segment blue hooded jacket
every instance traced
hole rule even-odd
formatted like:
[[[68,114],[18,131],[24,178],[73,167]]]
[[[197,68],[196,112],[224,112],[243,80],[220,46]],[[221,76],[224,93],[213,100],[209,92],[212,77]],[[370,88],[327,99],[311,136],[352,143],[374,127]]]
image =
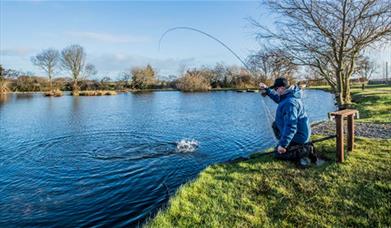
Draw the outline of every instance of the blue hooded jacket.
[[[302,90],[296,86],[292,86],[287,89],[283,95],[279,96],[277,92],[273,90],[268,88],[266,92],[270,98],[278,104],[275,120],[276,125],[280,132],[280,136],[278,145],[287,148],[292,141],[301,144],[309,142],[311,130],[308,117],[305,111],[303,103],[301,99],[302,97]]]

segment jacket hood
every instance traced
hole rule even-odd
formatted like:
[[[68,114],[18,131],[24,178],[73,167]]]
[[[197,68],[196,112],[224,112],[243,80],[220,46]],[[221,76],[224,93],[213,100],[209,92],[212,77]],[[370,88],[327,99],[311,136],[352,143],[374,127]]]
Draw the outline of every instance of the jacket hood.
[[[291,97],[298,98],[296,99],[301,99],[302,97],[302,89],[301,91],[300,87],[294,85],[292,86],[291,86],[287,89],[283,95],[284,98]]]

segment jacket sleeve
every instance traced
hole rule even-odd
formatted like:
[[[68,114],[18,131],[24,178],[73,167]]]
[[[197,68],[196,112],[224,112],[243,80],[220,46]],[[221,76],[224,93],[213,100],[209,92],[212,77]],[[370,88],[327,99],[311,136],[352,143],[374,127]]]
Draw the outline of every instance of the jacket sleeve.
[[[275,102],[278,104],[280,100],[280,97],[277,92],[272,89],[268,88],[266,90],[266,94]]]
[[[284,114],[283,116],[284,120],[284,124],[282,134],[281,132],[281,137],[279,141],[279,146],[281,146],[285,148],[287,148],[297,131],[298,115],[298,110],[296,106],[292,103],[288,102],[286,105],[285,109],[283,110]]]

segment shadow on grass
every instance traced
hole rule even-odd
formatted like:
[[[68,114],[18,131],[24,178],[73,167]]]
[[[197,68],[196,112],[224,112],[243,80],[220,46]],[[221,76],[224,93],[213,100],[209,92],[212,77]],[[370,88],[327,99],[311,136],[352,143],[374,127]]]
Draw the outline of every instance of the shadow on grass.
[[[355,102],[354,107],[358,109],[360,113],[360,118],[364,119],[371,118],[380,118],[381,121],[385,116],[390,114],[391,100],[391,95],[389,94],[375,93],[370,93],[368,94],[357,94],[353,95],[353,101]],[[373,122],[379,122],[379,120],[375,121]],[[387,122],[386,118],[384,121],[386,121]]]

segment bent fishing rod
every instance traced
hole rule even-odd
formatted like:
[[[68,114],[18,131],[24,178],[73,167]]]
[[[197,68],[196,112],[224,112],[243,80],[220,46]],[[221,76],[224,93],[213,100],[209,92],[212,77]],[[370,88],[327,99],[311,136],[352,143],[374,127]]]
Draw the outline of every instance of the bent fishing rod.
[[[162,41],[167,34],[173,31],[180,30],[188,30],[196,32],[204,35],[213,40],[217,42],[225,48],[240,61],[249,73],[254,77],[256,77],[256,73],[252,71],[250,67],[246,64],[246,62],[241,59],[230,47],[223,42],[217,38],[208,33],[198,29],[192,27],[186,26],[182,26],[178,27],[174,27],[167,30],[163,33],[159,40],[159,51],[161,46]],[[267,109],[265,101],[262,98],[263,106],[267,115],[268,121],[269,123],[273,122],[274,117],[271,113],[271,111]]]
[[[255,75],[244,61],[228,46],[223,42],[217,38],[201,30],[192,27],[188,27],[184,26],[182,27],[175,27],[171,28],[164,32],[159,40],[159,49],[160,51],[161,43],[161,42],[166,35],[167,34],[170,32],[177,30],[189,30],[197,32],[202,34],[214,40],[220,44],[224,47],[239,60],[250,73],[254,76],[256,76]]]

